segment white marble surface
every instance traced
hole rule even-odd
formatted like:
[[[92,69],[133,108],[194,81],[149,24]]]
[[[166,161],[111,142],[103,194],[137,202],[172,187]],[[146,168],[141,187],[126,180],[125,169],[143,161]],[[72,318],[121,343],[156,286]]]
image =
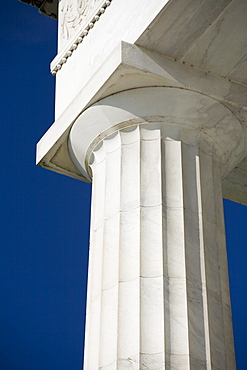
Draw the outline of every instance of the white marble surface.
[[[73,54],[62,67],[62,69],[57,73],[56,82],[56,117],[58,117],[81,89],[93,75],[100,66],[103,60],[105,60],[118,44],[122,40],[133,44],[158,14],[165,6],[168,0],[152,0],[152,3],[148,0],[112,0],[111,4],[81,43]],[[62,4],[71,0],[62,0],[60,10],[62,12]],[[60,26],[59,39],[62,28]],[[76,9],[73,14],[76,18]],[[60,18],[62,19],[62,13]]]
[[[192,0],[135,0],[113,0],[107,11],[93,27],[80,44],[73,45],[73,54],[58,68],[56,88],[56,122],[38,146],[38,162],[59,172],[93,181],[91,235],[87,316],[85,369],[195,369],[199,368],[234,369],[234,358],[222,202],[221,182],[246,155],[246,90],[244,70],[246,59],[246,2],[239,0],[221,0],[217,2],[204,0],[199,8]],[[60,31],[70,38],[81,20],[82,8],[91,2],[60,0]],[[123,40],[133,44],[138,43],[142,48],[132,45],[113,49]],[[69,145],[73,166],[68,154],[67,138],[72,123]],[[101,4],[101,0],[94,0],[90,4]],[[68,18],[69,23],[63,23],[64,16]]]
[[[212,25],[183,56],[182,60],[186,61],[190,61],[190,63],[224,76],[228,74],[247,53],[246,36],[246,19],[247,5],[246,1],[232,0],[226,9]],[[226,48],[226,45],[231,45],[230,47]]]
[[[204,96],[208,96],[220,102],[232,112],[242,125],[243,135],[247,135],[246,126],[247,114],[243,107],[246,106],[246,86],[189,65],[169,58],[163,55],[122,41],[114,50],[107,60],[103,61],[99,69],[86,85],[82,85],[79,93],[38,143],[37,150],[37,164],[63,174],[84,180],[88,179],[87,172],[76,169],[69,155],[67,143],[67,139],[71,125],[81,112],[98,100],[115,93],[137,87],[158,86],[164,86],[175,87],[200,93]],[[232,200],[247,204],[247,197],[245,191],[245,185],[247,181],[244,169],[246,169],[246,161],[242,161],[241,168],[237,167],[223,179],[223,196]],[[188,135],[186,141],[190,140],[190,135]],[[86,75],[86,70],[82,69]]]
[[[183,90],[158,88],[145,88],[121,93],[105,99],[90,108],[78,119],[71,132],[70,140],[74,158],[86,169],[88,160],[93,182],[88,310],[85,370],[101,369],[234,369],[235,365],[228,280],[221,184],[222,177],[240,161],[244,149],[242,127],[230,112],[217,102],[199,94]],[[85,137],[86,120],[90,123],[90,135]],[[94,138],[97,130],[101,132],[101,136]]]
[[[93,15],[96,15],[98,10],[104,5],[105,1],[103,0],[60,0],[58,6],[58,10],[59,14],[58,19],[59,23],[58,28],[59,32],[58,45],[58,51],[62,51],[61,50],[78,31],[82,31],[88,24],[93,18]]]
[[[195,131],[200,135],[205,137],[200,142],[200,150],[206,153],[210,153],[213,149],[215,153],[214,161],[221,161],[221,168],[225,175],[235,167],[245,155],[245,140],[244,131],[239,121],[231,111],[218,101],[203,94],[188,90],[176,88],[153,87],[128,90],[111,96],[101,100],[91,106],[80,115],[73,127],[70,134],[70,143],[73,139],[73,145],[70,144],[70,154],[75,163],[79,165],[78,169],[83,170],[85,174],[88,170],[87,164],[89,160],[93,146],[96,146],[101,139],[118,128],[124,128],[132,125],[133,123],[146,122],[152,117],[152,121],[161,122],[165,122],[167,127],[161,134],[163,139],[172,139],[176,140],[176,135],[180,135],[181,129],[175,129],[176,126],[190,128]],[[183,141],[188,142],[191,131]],[[229,134],[232,140],[227,140]],[[186,136],[185,129],[182,134]]]
[[[90,259],[86,335],[85,370],[106,369],[220,369],[234,370],[235,366],[226,256],[221,186],[222,169],[226,170],[226,150],[222,150],[223,140],[217,137],[212,122],[215,104],[202,98],[200,114],[194,111],[193,94],[189,98],[187,107],[171,106],[171,97],[167,98],[169,122],[156,115],[164,108],[158,103],[150,108],[156,114],[139,123],[131,118],[126,128],[116,124],[121,116],[126,119],[123,100],[119,99],[121,106],[111,114],[111,108],[116,109],[116,99],[113,105],[97,105],[99,109],[94,109],[95,119],[101,121],[101,116],[108,120],[113,117],[112,123],[116,129],[97,142],[89,161],[93,179]],[[235,166],[236,157],[229,148],[235,148],[239,144],[239,157],[241,146],[241,127],[236,123],[234,135],[231,123],[224,109],[221,119],[215,115],[216,122],[224,123],[232,143],[228,146],[228,159]],[[84,126],[79,119],[71,135],[71,146],[79,150]],[[138,96],[130,94],[129,113],[138,111]],[[163,94],[163,89],[152,89],[152,103],[155,104],[154,93]],[[147,112],[149,108],[142,100],[140,108]],[[181,92],[178,103],[184,102],[185,92]],[[146,89],[142,89],[141,96],[145,97]],[[184,119],[188,114],[193,120]],[[223,165],[219,168],[221,159]]]

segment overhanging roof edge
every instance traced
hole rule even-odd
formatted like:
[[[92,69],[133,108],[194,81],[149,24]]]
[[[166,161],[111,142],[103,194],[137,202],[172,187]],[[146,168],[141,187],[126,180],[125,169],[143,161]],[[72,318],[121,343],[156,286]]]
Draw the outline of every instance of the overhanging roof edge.
[[[38,8],[40,13],[55,19],[57,19],[58,15],[58,10],[57,12],[58,4],[58,0],[17,0],[19,1],[32,6]]]

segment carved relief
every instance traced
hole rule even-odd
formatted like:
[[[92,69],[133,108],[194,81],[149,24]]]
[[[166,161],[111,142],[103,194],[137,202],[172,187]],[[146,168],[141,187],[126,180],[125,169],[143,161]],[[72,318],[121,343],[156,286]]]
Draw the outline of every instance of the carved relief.
[[[90,13],[93,11],[97,4],[101,0],[65,0],[61,1],[60,16],[61,37],[66,40],[70,39],[71,37],[77,30]]]
[[[106,8],[110,6],[113,0],[61,0],[59,8],[59,27],[60,31],[59,48],[59,53],[52,63],[51,68],[51,72],[54,76],[58,72],[71,56],[78,46],[88,34],[90,30],[94,27],[95,23],[99,21],[101,16],[106,12]],[[62,48],[65,43],[66,47]],[[75,32],[75,37],[72,37]]]

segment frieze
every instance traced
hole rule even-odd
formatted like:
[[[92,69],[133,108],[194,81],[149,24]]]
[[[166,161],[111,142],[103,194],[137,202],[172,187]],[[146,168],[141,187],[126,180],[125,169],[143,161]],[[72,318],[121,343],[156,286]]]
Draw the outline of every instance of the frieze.
[[[66,40],[70,39],[77,30],[83,25],[83,21],[85,21],[92,11],[98,6],[100,2],[103,3],[102,0],[62,0],[60,7],[60,37]]]
[[[63,65],[72,54],[76,50],[78,46],[88,34],[93,27],[95,23],[99,20],[101,16],[110,5],[113,0],[107,0],[103,1],[97,0],[66,0],[61,4],[60,13],[60,31],[63,42],[66,45],[54,60],[51,65],[51,72],[54,76],[61,69]],[[60,48],[61,50],[61,43]]]

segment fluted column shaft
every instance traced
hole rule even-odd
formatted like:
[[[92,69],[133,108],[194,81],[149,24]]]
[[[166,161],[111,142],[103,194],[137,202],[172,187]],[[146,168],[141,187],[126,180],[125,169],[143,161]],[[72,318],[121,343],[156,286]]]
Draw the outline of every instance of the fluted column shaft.
[[[139,369],[144,370],[235,369],[235,364],[229,291],[221,185],[222,178],[240,162],[244,155],[244,137],[241,125],[234,115],[220,103],[208,97],[191,91],[156,87],[130,90],[106,98],[91,106],[78,119],[71,130],[69,145],[71,157],[77,167],[93,184],[92,199],[91,228],[84,370],[106,370]]]
[[[234,369],[234,358],[226,256],[220,168],[214,161],[213,154],[204,150],[205,143],[192,131],[174,126],[147,125],[142,124],[118,131],[105,139],[95,151],[91,166],[93,178],[92,209],[86,339],[85,370],[104,369]]]

